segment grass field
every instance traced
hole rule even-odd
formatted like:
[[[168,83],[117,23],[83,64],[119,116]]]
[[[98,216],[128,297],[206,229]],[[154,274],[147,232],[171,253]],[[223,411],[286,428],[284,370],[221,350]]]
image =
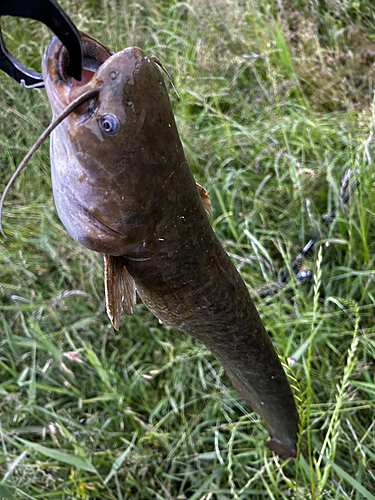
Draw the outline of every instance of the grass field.
[[[373,94],[375,79],[375,8],[370,0],[200,0],[176,1],[68,0],[60,2],[77,26],[116,51],[134,44],[159,57],[171,74],[181,98],[169,92],[186,155],[197,181],[207,188],[212,202],[212,226],[250,289],[263,320],[282,356],[288,358],[303,425],[298,460],[283,462],[262,445],[268,434],[262,421],[241,400],[216,360],[199,342],[161,324],[139,301],[134,316],[122,318],[119,333],[113,330],[105,313],[102,257],[79,246],[69,237],[57,217],[52,197],[47,143],[38,151],[9,194],[5,205],[3,226],[8,238],[0,243],[0,498],[30,499],[162,499],[219,500],[274,499],[375,500],[375,326],[375,215],[374,118]],[[0,172],[2,185],[50,121],[50,109],[44,90],[26,90],[0,73]],[[41,58],[51,33],[37,22],[2,18],[5,43],[25,64],[39,71]],[[280,276],[357,179],[361,184],[300,265],[313,272],[314,284],[297,281],[294,272],[286,284],[279,286]],[[272,287],[278,291],[269,295],[263,291]]]

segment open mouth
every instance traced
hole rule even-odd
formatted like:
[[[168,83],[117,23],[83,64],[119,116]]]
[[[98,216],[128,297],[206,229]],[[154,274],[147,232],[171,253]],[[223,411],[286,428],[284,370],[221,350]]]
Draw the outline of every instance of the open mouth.
[[[61,78],[65,83],[68,86],[72,89],[86,85],[91,80],[95,73],[99,68],[113,53],[103,45],[98,42],[87,35],[81,33],[83,53],[83,65],[82,80],[79,81],[67,75],[66,70],[69,60],[69,55],[64,46],[61,48],[59,56],[59,71]]]

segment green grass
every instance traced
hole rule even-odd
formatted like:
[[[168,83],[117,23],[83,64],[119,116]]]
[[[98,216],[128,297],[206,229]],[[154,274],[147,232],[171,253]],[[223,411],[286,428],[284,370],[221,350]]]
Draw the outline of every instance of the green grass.
[[[373,92],[375,77],[375,10],[370,0],[346,1],[233,1],[193,0],[186,2],[93,0],[60,2],[78,26],[115,50],[134,44],[159,58],[172,76],[181,98],[169,92],[186,154],[197,181],[208,188],[213,207],[212,225],[251,291],[264,322],[283,358],[295,358],[291,366],[286,368],[296,392],[303,424],[297,461],[284,463],[262,445],[268,434],[262,421],[242,402],[213,356],[197,341],[159,323],[140,302],[133,317],[123,317],[118,334],[111,327],[105,312],[101,257],[75,244],[59,222],[52,200],[47,143],[35,155],[8,196],[2,224],[8,237],[0,246],[0,497],[27,499],[180,499],[200,500],[293,499],[356,500],[375,499],[374,359],[375,355],[375,212],[373,146],[374,119]],[[25,90],[0,73],[0,174],[3,185],[50,120],[49,105],[43,90]],[[314,285],[301,284],[293,277],[273,295],[262,294],[265,285],[270,287],[316,231],[347,189],[342,180],[349,171],[351,185],[359,177],[360,186],[302,264],[314,273]],[[2,24],[6,45],[27,65],[39,70],[40,58],[51,34],[36,22],[3,18]]]

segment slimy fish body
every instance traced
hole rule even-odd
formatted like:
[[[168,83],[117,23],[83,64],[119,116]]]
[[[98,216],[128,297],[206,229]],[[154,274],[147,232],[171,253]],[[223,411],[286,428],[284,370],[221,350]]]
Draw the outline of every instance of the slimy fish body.
[[[209,209],[209,199],[204,189],[196,185],[190,168],[186,161],[167,92],[157,63],[139,48],[131,47],[114,54],[92,38],[82,35],[84,44],[84,79],[80,84],[65,74],[66,51],[57,38],[53,39],[46,50],[43,61],[43,76],[53,115],[57,116],[77,97],[90,89],[97,92],[70,114],[52,133],[50,145],[53,192],[58,213],[65,227],[74,239],[89,249],[105,254],[107,310],[116,329],[122,309],[129,314],[133,314],[136,290],[148,309],[163,322],[195,337],[204,343],[222,365],[241,396],[266,422],[271,438],[266,445],[284,458],[295,456],[298,425],[298,416],[291,390],[280,362],[243,281],[213,232],[206,213]]]

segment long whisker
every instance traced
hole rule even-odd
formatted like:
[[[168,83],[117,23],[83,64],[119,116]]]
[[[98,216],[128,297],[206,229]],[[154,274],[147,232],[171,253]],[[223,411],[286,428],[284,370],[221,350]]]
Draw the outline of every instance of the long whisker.
[[[21,171],[33,155],[48,137],[55,128],[73,111],[86,100],[98,93],[100,86],[98,86],[89,90],[72,101],[64,110],[44,131],[25,156],[9,180],[2,194],[0,201],[0,231],[3,236],[6,237],[2,228],[2,212],[6,195]]]
[[[176,88],[170,75],[160,60],[155,56],[151,56],[150,59],[158,65],[164,72],[168,78],[170,82],[172,87],[176,94],[179,99],[180,99],[180,96]]]

